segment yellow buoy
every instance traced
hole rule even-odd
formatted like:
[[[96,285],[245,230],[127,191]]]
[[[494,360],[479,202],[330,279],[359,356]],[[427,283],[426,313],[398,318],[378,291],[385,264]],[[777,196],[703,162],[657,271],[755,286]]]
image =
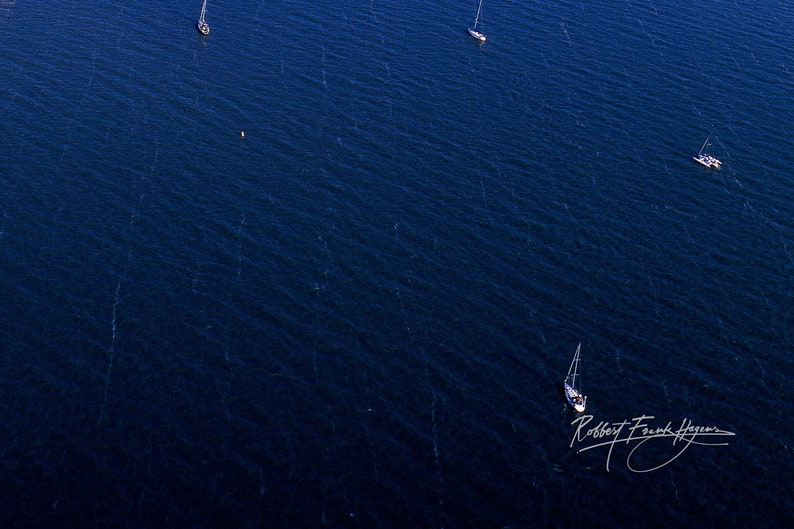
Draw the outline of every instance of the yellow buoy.
[[[246,132],[242,131],[240,132],[240,136],[244,138],[245,137],[245,133]]]

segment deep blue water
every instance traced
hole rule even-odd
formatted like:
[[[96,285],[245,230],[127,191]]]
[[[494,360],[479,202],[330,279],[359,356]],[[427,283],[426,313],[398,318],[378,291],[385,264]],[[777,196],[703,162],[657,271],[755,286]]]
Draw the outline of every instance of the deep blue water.
[[[209,37],[194,30],[201,2],[15,1],[0,1],[0,306],[0,521],[4,527],[739,527],[791,526],[794,500],[786,483],[794,468],[791,429],[794,326],[794,191],[790,131],[794,115],[794,7],[780,2],[484,1],[481,28],[490,38],[481,46],[467,36],[477,2],[209,2]],[[608,472],[605,449],[578,453],[571,445],[575,415],[565,408],[559,386],[578,342],[583,343],[583,386],[594,421],[617,422],[644,414],[666,421],[713,425],[734,433],[725,447],[694,446],[658,471],[640,474],[626,467],[628,446],[617,447]],[[710,172],[691,161],[708,135],[723,170]],[[644,452],[650,461],[663,461],[671,446],[660,443]]]

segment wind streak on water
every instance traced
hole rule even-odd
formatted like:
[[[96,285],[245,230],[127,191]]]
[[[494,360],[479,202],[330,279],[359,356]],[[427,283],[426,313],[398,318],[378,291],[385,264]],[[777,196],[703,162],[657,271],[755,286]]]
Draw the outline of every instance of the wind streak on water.
[[[144,194],[140,193],[137,198],[137,203],[131,214],[127,228],[126,238],[129,244],[123,270],[119,275],[114,294],[111,315],[111,334],[106,367],[102,401],[97,421],[98,435],[101,435],[101,428],[106,418],[108,399],[113,372],[117,341],[117,332],[119,309],[122,298],[122,287],[129,274],[129,270],[133,260],[133,248],[135,244],[135,234],[136,220],[143,202]],[[152,162],[148,172],[149,179],[154,175],[158,160],[158,150],[155,146]],[[138,182],[139,186],[145,181],[146,177],[142,175]]]

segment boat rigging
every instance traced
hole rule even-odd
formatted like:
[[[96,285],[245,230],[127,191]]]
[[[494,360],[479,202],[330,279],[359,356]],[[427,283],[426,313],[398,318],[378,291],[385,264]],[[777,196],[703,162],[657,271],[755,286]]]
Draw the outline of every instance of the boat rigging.
[[[577,387],[577,378],[580,378],[579,369],[581,342],[577,348],[565,379],[563,385],[566,399],[571,407],[577,412],[581,413],[585,411],[586,398]]]
[[[704,166],[708,168],[716,169],[720,169],[722,164],[720,160],[713,156],[703,152],[708,144],[710,137],[709,135],[704,143],[699,152],[698,155],[693,157],[693,160]]]
[[[196,25],[198,31],[204,35],[207,35],[211,32],[209,26],[205,20],[206,8],[207,4],[207,0],[204,0],[201,11],[200,17]]]
[[[467,28],[469,35],[480,42],[484,42],[487,40],[487,36],[483,33],[477,30],[477,26],[479,21],[480,14],[481,12],[482,0],[479,0],[479,2],[473,28]]]

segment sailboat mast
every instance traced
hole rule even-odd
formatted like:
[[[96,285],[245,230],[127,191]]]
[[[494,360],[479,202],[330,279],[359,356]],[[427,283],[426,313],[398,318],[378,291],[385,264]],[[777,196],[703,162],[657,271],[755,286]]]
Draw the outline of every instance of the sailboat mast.
[[[474,29],[478,28],[477,27],[478,22],[481,10],[482,0],[480,0],[478,5],[478,9],[476,15],[474,25]]]
[[[577,388],[576,379],[579,374],[578,372],[579,370],[580,352],[581,344],[578,344],[575,354],[568,372],[568,376],[571,382],[570,383],[572,387]]]
[[[699,154],[702,154],[703,151],[708,143],[708,142],[710,139],[710,134],[705,141],[703,145],[700,150]]]
[[[581,392],[581,376],[579,368],[580,358],[577,349],[576,367],[575,371],[574,380],[578,377],[578,382],[574,386],[577,390]]]

